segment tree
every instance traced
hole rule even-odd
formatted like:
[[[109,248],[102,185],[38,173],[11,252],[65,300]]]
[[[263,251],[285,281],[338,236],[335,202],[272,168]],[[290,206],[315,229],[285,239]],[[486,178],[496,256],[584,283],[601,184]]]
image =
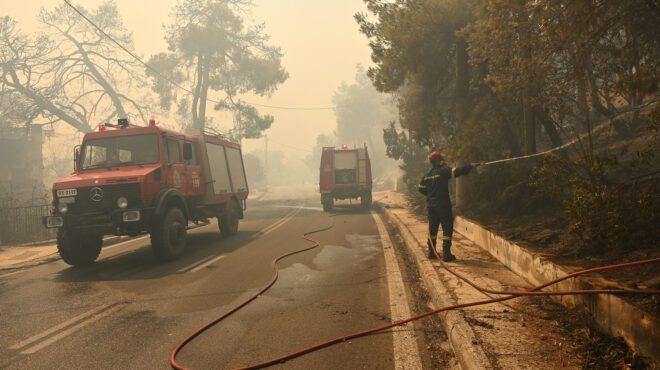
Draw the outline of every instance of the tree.
[[[333,134],[322,134],[318,135],[316,139],[316,143],[311,154],[305,157],[305,162],[310,171],[318,178],[319,171],[320,167],[322,151],[324,147],[337,147],[338,141],[336,134],[332,133]]]
[[[593,110],[606,118],[614,118],[616,111],[614,100],[623,97],[632,107],[639,105],[643,96],[657,89],[660,46],[657,35],[660,30],[660,8],[652,2],[637,0],[623,2],[614,0],[566,1],[488,0],[479,8],[476,20],[467,31],[473,64],[488,63],[488,83],[496,93],[523,103],[532,114],[536,113],[556,145],[558,136],[549,122],[559,123],[567,116],[589,126],[589,112]],[[615,128],[622,133],[622,127],[615,122]]]
[[[253,152],[244,154],[243,157],[246,174],[250,187],[253,188],[260,186],[265,180],[265,173],[264,168],[258,154]]]
[[[402,126],[410,130],[415,139],[428,146],[436,146],[452,135],[457,126],[467,118],[470,104],[468,93],[470,89],[471,73],[468,63],[465,40],[458,33],[469,20],[474,1],[434,0],[410,1],[400,0],[393,3],[377,0],[365,0],[368,9],[378,17],[378,22],[370,22],[366,14],[357,14],[356,18],[361,30],[370,40],[373,61],[377,64],[369,69],[368,74],[379,91],[400,93],[399,109]]]
[[[358,66],[354,84],[342,83],[335,92],[333,98],[334,110],[337,122],[336,135],[340,143],[361,146],[367,143],[372,160],[372,167],[376,176],[381,175],[386,166],[383,162],[385,158],[385,147],[382,140],[382,131],[389,122],[396,119],[396,111],[387,95],[378,92],[371,83],[362,67]]]
[[[16,27],[16,22],[7,17],[0,20],[0,49],[2,65],[2,76],[0,80],[3,95],[21,96],[29,111],[33,111],[46,123],[64,122],[82,132],[90,132],[96,123],[106,121],[115,117],[126,118],[138,116],[145,121],[147,109],[127,93],[137,86],[141,79],[136,61],[127,56],[125,52],[86,21],[67,5],[63,4],[51,10],[41,9],[38,18],[46,27],[46,33],[33,36],[20,33]],[[114,1],[107,1],[90,13],[83,8],[78,9],[105,32],[130,49],[132,45],[131,35],[123,26]]]
[[[474,19],[474,11],[481,2],[477,1],[462,2],[451,0],[398,1],[394,2],[366,0],[368,9],[377,16],[377,21],[372,21],[364,14],[355,15],[361,30],[370,40],[372,58],[376,64],[368,70],[368,74],[376,88],[380,91],[393,93],[397,98],[400,124],[409,137],[404,143],[421,147],[422,151],[440,150],[447,151],[452,160],[480,160],[520,154],[523,138],[520,124],[522,115],[516,101],[495,95],[484,81],[488,73],[487,64],[468,64],[468,44],[464,30]]]
[[[224,92],[224,97],[213,107],[217,110],[231,110],[235,119],[234,135],[238,138],[256,138],[273,123],[273,117],[269,115],[260,115],[254,107],[237,99],[237,95],[250,92],[262,96],[268,96],[289,77],[281,64],[281,48],[268,45],[269,36],[264,33],[264,24],[248,25],[242,17],[248,10],[250,3],[244,0],[180,0],[174,9],[171,25],[166,26],[166,38],[170,52],[154,55],[148,63],[162,73],[157,74],[152,71],[146,71],[156,80],[152,86],[161,96],[161,105],[168,106],[178,99],[177,107],[186,106],[189,110],[189,122],[192,127],[203,129],[207,126],[206,112],[209,90]],[[176,87],[170,82],[163,82],[161,75],[166,75],[174,82],[180,85],[187,80],[193,81],[189,96],[180,96],[172,90]]]

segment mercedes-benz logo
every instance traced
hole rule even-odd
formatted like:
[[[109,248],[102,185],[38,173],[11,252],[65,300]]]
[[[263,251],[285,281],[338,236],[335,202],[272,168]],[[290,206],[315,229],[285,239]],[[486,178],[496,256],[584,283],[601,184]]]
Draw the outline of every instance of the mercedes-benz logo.
[[[94,201],[98,202],[102,200],[103,198],[103,191],[102,189],[98,187],[95,187],[90,190],[90,198]]]

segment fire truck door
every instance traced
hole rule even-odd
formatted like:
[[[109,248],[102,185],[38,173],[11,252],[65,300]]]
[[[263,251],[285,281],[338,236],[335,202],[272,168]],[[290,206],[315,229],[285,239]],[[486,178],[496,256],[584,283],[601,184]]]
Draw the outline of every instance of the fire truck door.
[[[167,165],[166,182],[169,187],[175,188],[182,192],[185,196],[187,189],[186,190],[185,178],[187,177],[186,170],[182,157],[180,141],[174,138],[166,137],[165,140],[165,152]]]
[[[186,194],[195,195],[202,195],[205,191],[205,186],[204,188],[205,181],[203,177],[203,172],[200,164],[198,147],[197,143],[187,142],[183,142],[183,155],[186,171],[185,185],[187,188]]]

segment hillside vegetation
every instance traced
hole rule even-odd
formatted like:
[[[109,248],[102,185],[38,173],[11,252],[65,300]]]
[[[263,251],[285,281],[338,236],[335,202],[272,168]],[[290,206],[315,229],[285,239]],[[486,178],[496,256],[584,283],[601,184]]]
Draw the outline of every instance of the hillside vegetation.
[[[375,65],[367,72],[377,90],[396,95],[400,121],[383,130],[388,155],[402,161],[408,185],[415,185],[428,165],[425,159],[431,150],[445,151],[453,163],[496,160],[524,156],[562,147],[551,154],[485,166],[479,175],[471,175],[457,185],[458,208],[462,213],[479,220],[517,226],[542,224],[545,237],[534,236],[526,239],[545,245],[565,240],[566,249],[579,256],[601,256],[606,251],[657,250],[660,210],[657,156],[658,109],[657,99],[660,70],[660,5],[657,1],[571,0],[441,0],[395,1],[365,0],[370,12],[355,15],[362,31],[369,39]],[[423,213],[423,200],[411,186],[409,202]]]

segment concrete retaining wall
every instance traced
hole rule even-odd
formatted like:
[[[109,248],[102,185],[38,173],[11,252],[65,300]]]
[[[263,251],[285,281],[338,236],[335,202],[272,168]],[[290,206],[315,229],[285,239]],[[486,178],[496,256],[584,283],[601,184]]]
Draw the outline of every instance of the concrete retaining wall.
[[[573,296],[551,296],[554,300],[568,307],[585,309],[591,313],[600,327],[609,334],[622,337],[636,352],[660,362],[660,320],[649,315],[615,295],[577,295]],[[535,254],[501,237],[473,222],[461,217],[457,217],[454,224],[454,229],[486,250],[503,264],[535,286],[543,284],[571,273],[565,268],[555,264],[543,257]],[[593,289],[587,277],[576,277],[565,280],[546,289],[558,291]]]

